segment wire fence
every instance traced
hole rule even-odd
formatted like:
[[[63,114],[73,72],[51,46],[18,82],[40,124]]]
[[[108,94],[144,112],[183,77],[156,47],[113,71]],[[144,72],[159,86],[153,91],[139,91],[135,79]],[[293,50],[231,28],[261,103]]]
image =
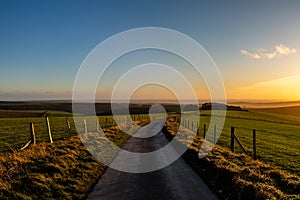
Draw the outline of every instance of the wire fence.
[[[188,116],[175,117],[175,120],[183,126],[209,141],[216,143],[224,147],[228,148],[237,153],[244,153],[256,159],[278,166],[283,169],[299,175],[300,161],[300,141],[299,143],[300,126],[292,124],[283,124],[265,121],[262,122],[256,121],[245,123],[245,127],[241,126],[237,126],[237,123],[230,124],[228,119],[223,126],[220,124],[210,124],[208,120],[203,120],[198,121],[193,119],[192,115]],[[246,119],[242,121],[247,121]]]
[[[99,117],[82,116],[78,117],[79,123],[75,127],[74,118],[72,117],[44,117],[22,118],[4,118],[0,119],[0,152],[5,152],[9,150],[15,151],[17,149],[24,149],[29,146],[29,140],[33,143],[45,142],[49,142],[64,139],[76,134],[86,132],[92,132],[99,131],[100,127],[102,128],[106,128],[117,125],[117,123],[128,123],[134,121],[149,121],[150,119],[149,115],[143,114],[138,114],[136,115],[122,115],[113,117],[111,116],[97,116]]]
[[[193,115],[179,115],[174,119],[183,126],[197,134],[203,138],[227,148],[231,148],[234,152],[241,153],[245,153],[257,159],[279,166],[283,169],[299,174],[300,162],[300,144],[299,140],[300,126],[293,124],[284,124],[266,121],[239,119],[229,121],[225,121],[224,127],[218,123],[210,125],[209,116],[200,117],[200,121],[193,118]],[[49,142],[49,131],[46,122],[45,117],[37,118],[5,118],[0,119],[0,152],[5,152],[9,150],[18,149],[27,144],[29,139],[32,139],[32,122],[34,129],[36,143],[43,142]],[[113,116],[100,116],[96,118],[91,118],[88,116],[81,116],[79,127],[76,128],[72,117],[48,117],[52,139],[54,141],[66,138],[79,132],[86,132],[99,131],[99,127],[104,128],[124,123],[127,124],[132,121],[152,121],[147,113],[139,115],[127,115]],[[232,139],[232,126],[234,129],[234,134],[244,148],[245,152],[242,149],[238,144],[236,138]],[[158,113],[156,119],[164,117]],[[234,145],[232,149],[232,140],[234,140]],[[174,115],[170,115],[172,118]]]

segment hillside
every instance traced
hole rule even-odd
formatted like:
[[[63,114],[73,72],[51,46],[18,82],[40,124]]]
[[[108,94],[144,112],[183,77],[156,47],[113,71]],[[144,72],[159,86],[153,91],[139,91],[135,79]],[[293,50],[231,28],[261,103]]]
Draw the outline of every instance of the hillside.
[[[280,114],[287,115],[300,116],[300,106],[291,106],[287,107],[283,107],[267,108],[253,109],[254,111],[259,112],[264,112],[269,113]]]

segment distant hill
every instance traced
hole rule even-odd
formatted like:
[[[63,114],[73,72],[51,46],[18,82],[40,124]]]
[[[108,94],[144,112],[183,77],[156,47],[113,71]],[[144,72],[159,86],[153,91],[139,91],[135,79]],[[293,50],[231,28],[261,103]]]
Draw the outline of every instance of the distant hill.
[[[300,116],[300,106],[290,106],[286,107],[281,107],[271,108],[267,108],[251,109],[259,112],[265,112],[279,114],[289,115]]]
[[[31,117],[36,117],[43,114],[43,112],[48,111],[60,111],[65,112],[72,113],[72,103],[67,101],[35,101],[13,102],[8,102],[0,101],[0,117],[3,116],[7,117],[12,116],[19,117],[26,116]],[[112,115],[111,104],[109,103],[97,103],[91,106],[91,103],[76,103],[79,108],[81,114],[91,114],[95,111],[91,108],[95,107],[97,115]],[[148,113],[151,106],[151,104],[130,104],[129,109],[131,114],[144,114]],[[116,103],[118,104],[114,104],[116,110],[118,114],[126,114],[128,109],[126,104],[120,103]],[[180,105],[172,104],[163,104],[167,112],[180,112]]]
[[[236,106],[239,106],[243,108],[267,108],[284,107],[289,107],[300,106],[300,101],[292,101],[280,102],[276,102],[256,101],[236,101],[230,100],[232,101],[228,101],[228,104]]]

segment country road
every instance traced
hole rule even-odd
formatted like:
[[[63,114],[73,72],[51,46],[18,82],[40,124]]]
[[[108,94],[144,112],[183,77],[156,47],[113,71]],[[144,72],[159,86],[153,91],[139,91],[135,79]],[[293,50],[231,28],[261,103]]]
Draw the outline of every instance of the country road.
[[[202,199],[213,200],[217,198],[197,174],[180,158],[168,166],[152,172],[142,173],[133,173],[123,172],[110,168],[108,168],[87,198],[89,200],[118,200],[122,199],[125,200],[151,200],[156,199],[169,200],[173,199],[180,200],[185,200]],[[163,121],[156,121],[140,129],[134,136],[140,136],[138,137],[132,137],[124,144],[123,149],[133,152],[141,152],[145,153],[155,151],[168,144],[168,141],[160,130],[163,124]],[[123,157],[127,155],[120,152],[112,162],[113,166],[130,166],[132,167],[144,164],[140,162],[139,157]],[[162,162],[163,156],[156,153],[152,161]],[[147,132],[151,137],[147,138]]]

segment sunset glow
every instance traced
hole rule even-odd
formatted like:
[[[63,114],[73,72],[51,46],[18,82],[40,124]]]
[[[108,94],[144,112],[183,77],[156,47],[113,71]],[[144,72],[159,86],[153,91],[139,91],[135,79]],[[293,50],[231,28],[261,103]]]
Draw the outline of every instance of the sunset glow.
[[[161,27],[171,29],[185,34],[202,45],[218,68],[222,76],[228,99],[255,99],[292,101],[300,99],[300,11],[300,1],[285,2],[277,1],[270,3],[262,1],[236,2],[231,4],[221,1],[217,5],[212,2],[193,1],[193,3],[186,3],[182,1],[172,1],[172,5],[168,2],[153,1],[129,3],[121,1],[117,3],[105,2],[96,2],[88,3],[81,1],[73,2],[71,7],[68,2],[47,1],[43,2],[21,2],[2,1],[0,8],[0,24],[1,28],[0,47],[0,99],[4,101],[62,99],[71,99],[73,87],[78,70],[89,53],[99,44],[114,35],[130,29],[144,27]],[[152,62],[165,64],[177,70],[190,81],[199,99],[206,99],[210,98],[204,78],[195,72],[186,60],[164,52],[148,50],[144,52],[137,51],[124,55],[115,61],[102,82],[102,89],[96,91],[96,99],[110,99],[111,91],[121,73],[124,73],[134,66]],[[163,89],[152,86],[141,89],[134,94],[133,98],[171,99],[176,97]],[[105,53],[109,54],[117,49],[112,45]],[[167,78],[168,74],[157,74]],[[184,91],[179,84],[178,89]],[[142,79],[141,75],[135,79]],[[206,65],[201,68],[208,69]]]

